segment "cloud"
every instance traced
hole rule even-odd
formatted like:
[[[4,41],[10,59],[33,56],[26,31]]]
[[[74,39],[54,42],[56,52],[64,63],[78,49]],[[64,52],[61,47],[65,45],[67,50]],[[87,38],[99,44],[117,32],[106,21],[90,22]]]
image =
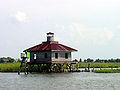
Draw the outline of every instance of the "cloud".
[[[82,24],[78,23],[73,23],[67,26],[64,26],[64,30],[65,28],[64,33],[68,33],[69,35],[69,40],[70,38],[72,42],[73,41],[78,44],[80,43],[81,44],[99,45],[104,45],[106,44],[113,39],[114,35],[113,31],[108,29],[109,28],[102,28],[88,27]],[[61,25],[61,29],[62,27],[64,25]],[[63,31],[63,30],[61,31],[62,33]]]
[[[118,23],[117,28],[120,29],[120,24],[119,25]]]
[[[108,42],[113,39],[114,33],[110,30],[106,28],[100,28],[88,27],[78,23],[74,23],[70,25],[70,29],[72,33],[72,34],[74,37],[77,36],[79,40],[86,42],[87,40],[88,43],[95,44],[103,45],[107,43]]]
[[[18,22],[22,23],[23,22],[27,22],[28,17],[27,17],[26,13],[19,11],[17,12],[16,13],[12,15],[14,19]]]
[[[61,30],[65,30],[65,26],[63,25],[55,24],[56,29],[57,28],[60,28]]]

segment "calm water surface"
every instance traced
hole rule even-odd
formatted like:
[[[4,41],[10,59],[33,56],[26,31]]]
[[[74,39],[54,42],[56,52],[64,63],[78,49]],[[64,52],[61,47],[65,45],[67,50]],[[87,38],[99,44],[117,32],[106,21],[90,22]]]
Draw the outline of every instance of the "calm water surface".
[[[80,72],[76,73],[57,73],[43,74],[37,73],[25,75],[24,74],[18,75],[16,74],[18,73],[0,73],[0,90],[120,90],[120,73],[108,74],[101,74],[89,72],[83,72],[79,73]]]

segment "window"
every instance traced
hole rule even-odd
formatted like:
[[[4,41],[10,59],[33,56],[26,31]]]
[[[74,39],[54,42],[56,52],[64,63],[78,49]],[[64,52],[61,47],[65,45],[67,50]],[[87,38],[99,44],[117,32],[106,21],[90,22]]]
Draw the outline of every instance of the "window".
[[[68,53],[65,53],[65,59],[68,59]]]
[[[58,59],[58,53],[55,53],[55,58]]]
[[[37,57],[37,55],[35,53],[33,57],[35,60]]]
[[[48,56],[46,52],[44,56],[46,58],[48,58]]]

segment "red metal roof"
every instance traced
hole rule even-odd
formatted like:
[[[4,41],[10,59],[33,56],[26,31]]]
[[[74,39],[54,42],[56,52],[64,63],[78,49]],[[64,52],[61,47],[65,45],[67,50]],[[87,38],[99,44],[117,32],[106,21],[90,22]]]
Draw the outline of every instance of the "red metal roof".
[[[52,51],[56,50],[61,51],[77,51],[77,50],[67,46],[57,43],[42,43],[44,44],[40,44],[25,50],[24,51],[28,50],[27,51],[29,52],[34,51]]]

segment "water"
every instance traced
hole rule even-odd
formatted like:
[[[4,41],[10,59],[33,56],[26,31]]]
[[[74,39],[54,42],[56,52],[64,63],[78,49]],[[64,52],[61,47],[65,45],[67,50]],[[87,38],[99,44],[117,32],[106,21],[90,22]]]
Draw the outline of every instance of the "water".
[[[84,72],[77,72],[75,73],[57,73],[43,74],[37,73],[25,75],[22,73],[21,75],[17,75],[17,73],[0,73],[0,90],[120,90],[120,73],[116,73],[108,74],[100,73]]]

